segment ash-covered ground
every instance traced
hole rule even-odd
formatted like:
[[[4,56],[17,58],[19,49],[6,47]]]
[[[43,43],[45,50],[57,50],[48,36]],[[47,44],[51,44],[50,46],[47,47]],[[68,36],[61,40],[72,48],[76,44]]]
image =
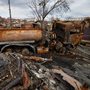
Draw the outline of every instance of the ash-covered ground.
[[[90,62],[89,57],[87,58],[83,55],[84,56],[79,55],[82,53],[77,54],[76,53],[71,53],[64,55],[60,55],[62,54],[54,52],[50,54],[51,56],[49,59],[49,54],[39,55],[35,54],[31,55],[24,55],[16,53],[1,53],[0,56],[0,90],[89,90],[90,86]]]

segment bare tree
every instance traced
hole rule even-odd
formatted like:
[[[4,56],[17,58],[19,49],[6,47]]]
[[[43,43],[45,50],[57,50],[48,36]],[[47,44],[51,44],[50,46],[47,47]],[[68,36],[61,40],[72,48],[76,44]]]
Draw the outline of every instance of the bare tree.
[[[28,5],[30,9],[31,9],[33,14],[36,18],[36,19],[41,21],[42,25],[41,23],[42,27],[43,29],[44,27],[44,21],[46,17],[50,14],[61,13],[61,12],[65,12],[69,10],[69,6],[68,1],[64,0],[29,0],[29,1]]]

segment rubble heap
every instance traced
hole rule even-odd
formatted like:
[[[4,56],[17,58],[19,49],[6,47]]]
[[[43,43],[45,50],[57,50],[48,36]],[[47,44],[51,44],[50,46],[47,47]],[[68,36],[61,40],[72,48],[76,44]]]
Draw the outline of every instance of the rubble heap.
[[[88,86],[84,84],[84,85],[77,80],[73,77],[66,73],[64,71],[60,66],[55,66],[57,65],[52,66],[52,68],[49,68],[42,64],[46,63],[45,64],[50,61],[51,62],[53,61],[50,59],[40,57],[32,56],[24,56],[20,54],[12,53],[7,53],[5,54],[0,54],[0,90],[88,90]]]

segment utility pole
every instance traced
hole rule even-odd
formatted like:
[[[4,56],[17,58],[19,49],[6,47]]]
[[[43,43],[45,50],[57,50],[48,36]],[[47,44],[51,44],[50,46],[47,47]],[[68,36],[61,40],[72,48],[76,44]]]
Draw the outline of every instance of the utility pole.
[[[9,9],[9,13],[10,21],[10,28],[12,28],[12,21],[11,10],[10,0],[8,0]]]

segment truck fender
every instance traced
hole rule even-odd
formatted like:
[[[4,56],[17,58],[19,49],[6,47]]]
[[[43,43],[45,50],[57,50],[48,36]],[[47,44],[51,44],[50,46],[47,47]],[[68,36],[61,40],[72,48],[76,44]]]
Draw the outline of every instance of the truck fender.
[[[4,52],[5,49],[7,48],[16,46],[17,47],[27,47],[29,50],[30,51],[33,53],[35,53],[36,52],[35,47],[29,44],[10,44],[8,45],[4,45],[1,49],[1,53]]]

